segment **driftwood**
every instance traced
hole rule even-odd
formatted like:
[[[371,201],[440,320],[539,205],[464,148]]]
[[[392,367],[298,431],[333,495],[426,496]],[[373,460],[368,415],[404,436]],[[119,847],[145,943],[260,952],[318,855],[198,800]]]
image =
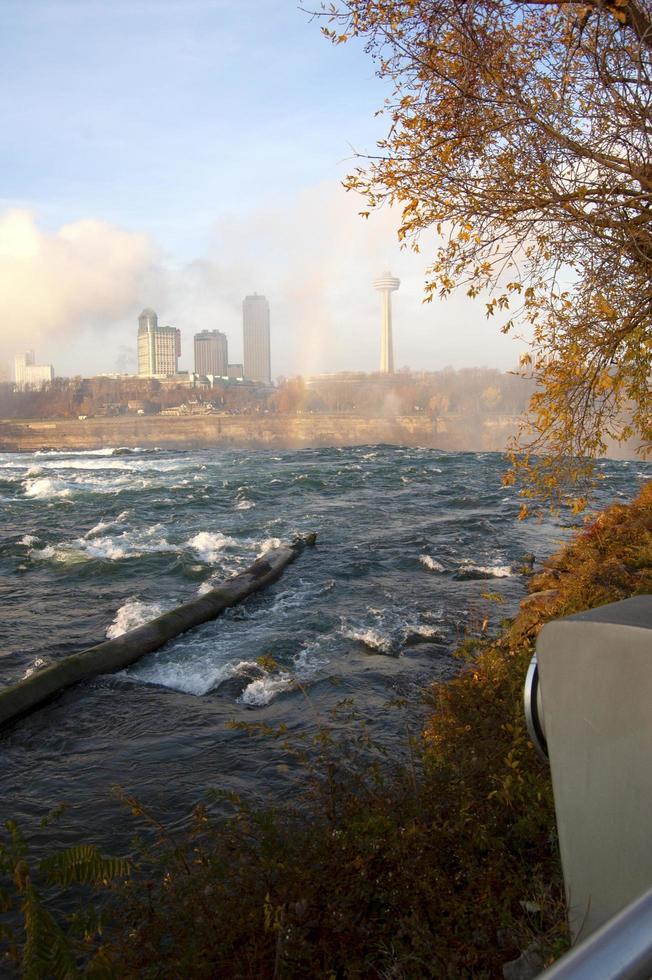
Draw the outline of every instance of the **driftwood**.
[[[171,639],[201,624],[217,617],[225,610],[275,581],[306,546],[315,545],[316,535],[312,534],[289,545],[270,550],[246,570],[224,581],[220,585],[198,598],[185,603],[145,624],[118,637],[64,658],[23,680],[0,691],[0,726],[12,721],[30,711],[64,689],[82,680],[123,669],[148,653],[158,649]]]

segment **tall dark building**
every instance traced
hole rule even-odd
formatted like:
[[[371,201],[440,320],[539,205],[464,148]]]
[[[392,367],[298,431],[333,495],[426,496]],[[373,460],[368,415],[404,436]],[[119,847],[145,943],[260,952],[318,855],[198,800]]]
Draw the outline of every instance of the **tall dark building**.
[[[271,383],[270,336],[270,318],[269,303],[265,297],[255,293],[243,299],[243,336],[244,358],[244,377],[248,380],[263,382],[267,384]]]
[[[218,330],[205,330],[194,335],[194,369],[196,374],[204,376],[211,375],[222,377],[226,376],[228,371],[228,344],[226,335]]]

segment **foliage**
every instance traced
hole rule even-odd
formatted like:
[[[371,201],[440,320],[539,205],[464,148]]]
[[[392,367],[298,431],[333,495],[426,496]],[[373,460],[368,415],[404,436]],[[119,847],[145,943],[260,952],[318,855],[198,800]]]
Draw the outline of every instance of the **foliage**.
[[[604,454],[608,441],[636,437],[642,452],[652,449],[652,334],[651,136],[652,6],[648,0],[339,0],[322,6],[326,34],[336,44],[358,36],[394,89],[383,110],[389,117],[388,135],[345,184],[367,196],[368,211],[389,202],[403,209],[399,238],[417,248],[419,234],[430,228],[443,236],[428,274],[427,299],[463,287],[472,298],[487,292],[486,315],[504,315],[504,332],[521,325],[532,340],[532,353],[524,355],[521,368],[538,383],[519,442],[513,447],[511,479],[522,480],[523,493],[557,502],[593,472],[588,457]]]
[[[126,877],[131,869],[127,859],[102,856],[94,845],[78,845],[52,854],[43,859],[35,873],[30,868],[27,843],[15,822],[10,820],[4,826],[5,833],[0,835],[0,880],[14,887],[0,889],[0,912],[7,921],[14,905],[19,905],[23,926],[22,938],[7,922],[0,921],[0,940],[5,944],[4,961],[19,966],[21,976],[27,980],[73,980],[81,975],[80,958],[86,961],[83,971],[84,976],[97,980],[114,975],[113,968],[105,962],[100,950],[95,956],[91,945],[102,929],[101,919],[92,905],[85,903],[83,912],[73,917],[67,931],[60,925],[43,900],[43,888],[49,885],[65,891],[74,885],[106,887],[116,879]],[[42,826],[46,826],[61,815],[61,808],[43,819]]]
[[[408,738],[404,755],[395,766],[374,746],[364,727],[317,725],[312,736],[296,740],[285,728],[246,727],[251,735],[272,737],[308,770],[308,782],[294,804],[266,809],[251,805],[234,794],[214,794],[196,809],[188,836],[175,839],[135,799],[123,798],[136,818],[154,829],[155,847],[113,893],[103,933],[89,924],[81,944],[70,930],[57,925],[24,869],[24,842],[13,824],[0,852],[3,903],[11,901],[9,878],[22,906],[29,937],[22,954],[26,977],[73,976],[137,978],[296,978],[487,978],[501,975],[502,964],[536,941],[550,962],[568,943],[549,774],[527,739],[522,710],[522,685],[539,629],[548,619],[652,590],[652,484],[630,505],[615,505],[594,520],[532,579],[520,613],[494,640],[469,640],[464,646],[465,665],[454,681],[435,685],[426,695],[431,708],[423,736]],[[100,859],[94,848],[78,847],[67,858],[46,859],[41,867],[64,883],[124,874],[127,866]],[[215,797],[233,813],[229,819],[211,819],[208,808]],[[339,711],[354,721],[353,706],[344,701]],[[21,956],[17,939],[8,954]]]

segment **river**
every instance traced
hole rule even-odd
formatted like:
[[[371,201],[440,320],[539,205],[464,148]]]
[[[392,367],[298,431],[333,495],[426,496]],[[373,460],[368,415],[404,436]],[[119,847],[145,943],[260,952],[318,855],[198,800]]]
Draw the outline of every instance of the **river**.
[[[64,801],[69,807],[55,834],[59,843],[90,839],[113,851],[124,850],[134,830],[110,791],[118,783],[174,828],[183,824],[192,805],[214,786],[257,798],[282,798],[293,791],[293,768],[276,741],[228,727],[230,720],[286,724],[291,732],[309,729],[342,699],[353,699],[373,738],[390,750],[404,737],[405,715],[388,705],[399,696],[412,705],[411,724],[420,723],[420,693],[430,680],[451,676],[460,666],[451,654],[466,630],[496,627],[500,619],[515,612],[527,584],[521,573],[524,555],[548,556],[570,531],[556,521],[518,523],[519,498],[500,483],[505,461],[498,453],[449,453],[427,449],[368,446],[339,449],[246,452],[233,450],[169,451],[127,449],[0,455],[0,584],[3,614],[0,624],[0,684],[7,684],[56,659],[120,633],[210,587],[212,583],[247,566],[265,550],[309,530],[319,533],[317,548],[305,551],[274,586],[218,619],[183,636],[123,672],[76,686],[0,734],[0,819],[13,818],[32,829],[46,810]],[[652,472],[651,463],[604,461],[597,505],[632,498]],[[267,673],[256,664],[257,658],[271,655],[279,667]]]

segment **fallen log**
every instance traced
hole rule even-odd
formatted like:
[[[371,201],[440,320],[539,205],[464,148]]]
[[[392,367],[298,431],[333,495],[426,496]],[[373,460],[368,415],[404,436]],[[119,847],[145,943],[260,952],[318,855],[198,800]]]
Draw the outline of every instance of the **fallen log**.
[[[254,562],[248,569],[231,577],[200,597],[185,603],[141,626],[122,635],[65,658],[0,691],[0,727],[27,713],[66,688],[82,680],[123,669],[148,653],[158,649],[171,639],[201,624],[217,617],[225,610],[275,581],[304,548],[315,544],[317,534],[311,534],[295,540],[291,545],[272,549]]]

